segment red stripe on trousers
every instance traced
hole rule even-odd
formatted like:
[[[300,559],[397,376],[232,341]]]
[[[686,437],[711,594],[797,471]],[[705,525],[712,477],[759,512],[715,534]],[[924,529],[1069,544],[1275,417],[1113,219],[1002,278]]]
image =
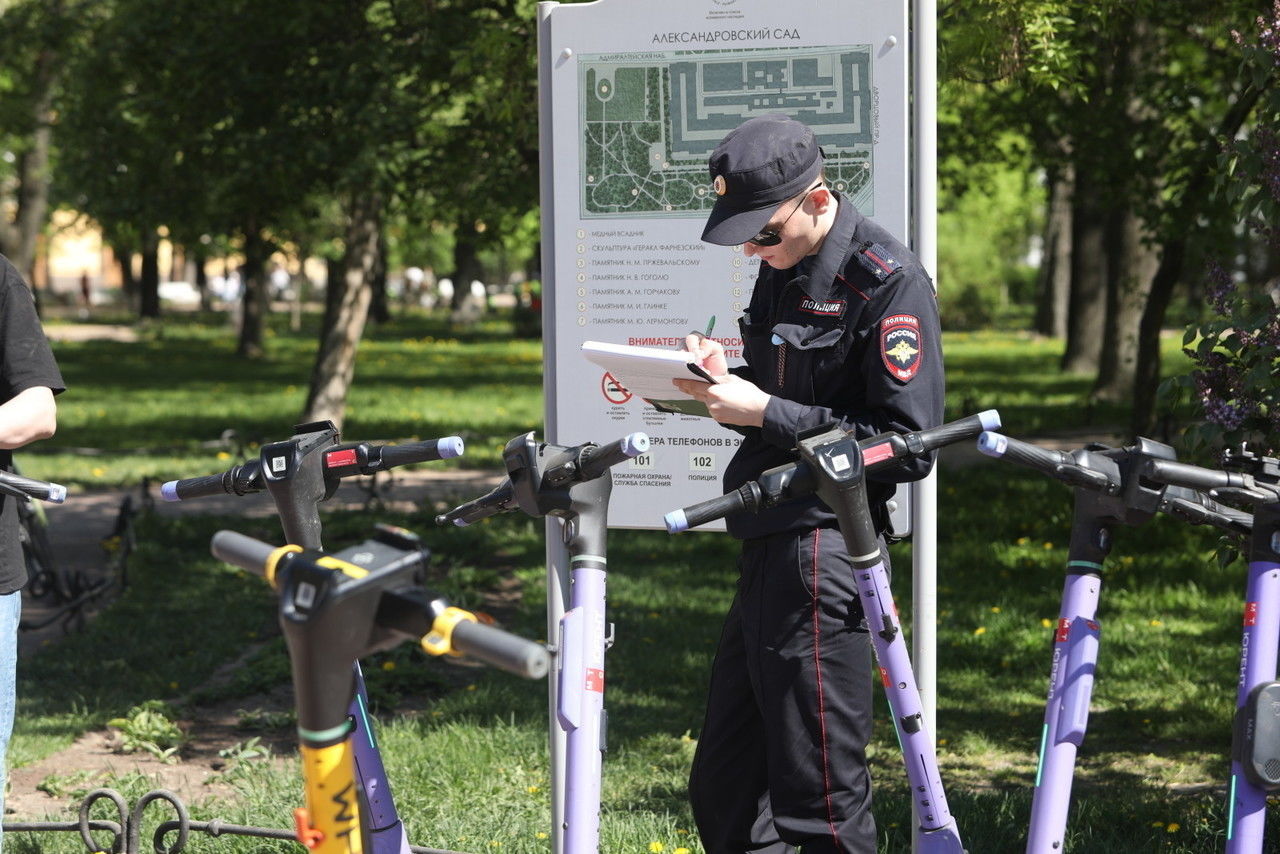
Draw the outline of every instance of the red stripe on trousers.
[[[834,820],[832,803],[825,717],[825,707],[822,683],[820,653],[820,606],[818,570],[819,562],[819,549],[821,529],[816,529],[813,534],[812,567],[814,656],[823,767],[824,793],[827,809],[828,823],[837,851],[841,846]]]

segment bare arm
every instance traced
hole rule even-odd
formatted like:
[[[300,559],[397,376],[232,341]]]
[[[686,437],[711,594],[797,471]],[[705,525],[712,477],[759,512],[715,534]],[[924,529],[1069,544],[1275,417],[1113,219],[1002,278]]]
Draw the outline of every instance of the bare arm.
[[[56,428],[56,404],[52,390],[41,385],[24,390],[0,406],[0,449],[12,449],[21,447],[35,441],[53,436]]]

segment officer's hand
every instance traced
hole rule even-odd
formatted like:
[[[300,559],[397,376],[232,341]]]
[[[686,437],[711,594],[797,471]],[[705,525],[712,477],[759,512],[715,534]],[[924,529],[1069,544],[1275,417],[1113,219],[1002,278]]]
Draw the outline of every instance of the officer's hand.
[[[728,374],[728,368],[723,346],[718,342],[697,333],[690,333],[685,340],[686,349],[694,356],[694,361],[711,376],[720,377]]]
[[[674,385],[706,405],[712,418],[721,423],[742,426],[761,427],[770,396],[753,383],[734,375],[724,375],[714,385],[690,380],[673,380]]]

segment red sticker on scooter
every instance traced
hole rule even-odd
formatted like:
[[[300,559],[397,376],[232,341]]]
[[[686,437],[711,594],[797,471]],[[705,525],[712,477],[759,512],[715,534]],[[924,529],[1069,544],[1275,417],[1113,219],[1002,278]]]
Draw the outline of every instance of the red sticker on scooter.
[[[1058,626],[1055,638],[1055,643],[1063,643],[1067,641],[1070,634],[1071,623],[1068,619],[1062,618],[1058,621]]]
[[[1256,602],[1248,602],[1245,607],[1243,625],[1247,627],[1255,626],[1257,621],[1258,606]]]
[[[330,452],[325,455],[324,461],[326,468],[332,468],[356,464],[358,460],[356,449],[344,449]]]
[[[600,693],[604,693],[604,674],[603,670],[595,668],[588,668],[586,672],[585,687],[586,690]]]

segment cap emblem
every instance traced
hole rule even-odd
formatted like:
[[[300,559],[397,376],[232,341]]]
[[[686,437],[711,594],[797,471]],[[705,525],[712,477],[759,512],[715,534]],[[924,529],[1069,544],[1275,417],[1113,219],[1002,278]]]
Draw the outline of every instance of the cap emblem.
[[[715,192],[718,196],[724,196],[727,192],[727,185],[723,175],[716,175],[712,185]]]

